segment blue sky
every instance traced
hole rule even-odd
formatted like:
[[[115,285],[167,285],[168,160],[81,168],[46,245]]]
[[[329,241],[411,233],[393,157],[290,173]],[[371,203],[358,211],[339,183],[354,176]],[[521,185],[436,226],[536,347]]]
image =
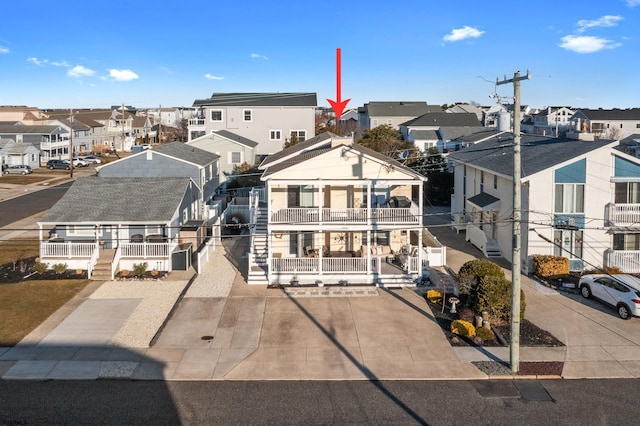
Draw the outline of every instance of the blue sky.
[[[212,1],[190,2],[157,0],[144,2],[113,0],[106,2],[58,0],[3,3],[0,31],[0,105],[26,105],[44,108],[63,107],[105,107],[122,103],[139,107],[170,106],[191,106],[195,99],[208,97],[214,92],[317,92],[319,105],[328,105],[326,98],[335,99],[335,48],[342,49],[342,97],[353,99],[347,107],[357,107],[369,101],[394,100],[420,100],[435,104],[473,101],[491,105],[495,78],[512,77],[514,72],[530,70],[532,79],[522,83],[522,103],[538,107],[561,105],[592,108],[640,107],[640,0],[512,2],[499,0],[491,2],[371,1]],[[507,97],[514,93],[511,85],[498,86],[498,94]]]

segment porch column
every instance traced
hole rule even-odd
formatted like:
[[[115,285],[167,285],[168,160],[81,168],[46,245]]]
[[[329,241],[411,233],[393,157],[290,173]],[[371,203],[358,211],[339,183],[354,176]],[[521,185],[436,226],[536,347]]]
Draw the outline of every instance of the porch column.
[[[39,254],[40,262],[42,262],[42,258],[43,258],[42,254],[43,238],[43,229],[42,224],[38,224],[39,230]]]
[[[318,204],[319,216],[318,214],[319,224],[322,225],[323,219],[323,206],[324,208],[323,201],[324,201],[323,196],[323,186],[322,182],[319,182],[318,187],[318,198],[319,196]]]
[[[267,225],[269,228],[270,222],[271,224],[272,210],[273,201],[272,198],[272,193],[271,182],[269,181],[268,180],[266,189],[267,189],[266,199],[268,207],[267,212]]]
[[[367,204],[366,208],[367,216],[367,224],[370,228],[371,225],[372,217],[371,204],[372,206],[371,193],[371,181],[367,181],[366,183],[367,187]],[[369,243],[369,238],[370,236],[368,231],[367,238],[368,239],[367,243]]]
[[[422,226],[424,222],[424,217],[423,210],[424,212],[423,187],[423,183],[421,180],[418,186],[419,186],[419,201],[418,208],[420,224]]]
[[[270,283],[269,278],[272,267],[272,256],[273,236],[270,230],[269,225],[267,228],[267,278],[268,284]],[[253,243],[252,245],[252,253],[255,260],[255,253],[253,250]],[[249,263],[249,271],[251,270],[251,266],[252,260]]]
[[[422,237],[423,231],[422,224],[419,229],[418,236],[418,269],[417,273],[421,275],[422,277],[423,266],[422,268],[423,250],[423,246]]]
[[[371,275],[371,231],[369,228],[367,231],[366,241],[366,245],[367,257],[366,255],[367,261],[367,275]]]
[[[319,249],[318,250],[318,275],[321,276],[323,275],[323,257],[324,237],[324,232],[320,230],[320,237],[321,245]]]

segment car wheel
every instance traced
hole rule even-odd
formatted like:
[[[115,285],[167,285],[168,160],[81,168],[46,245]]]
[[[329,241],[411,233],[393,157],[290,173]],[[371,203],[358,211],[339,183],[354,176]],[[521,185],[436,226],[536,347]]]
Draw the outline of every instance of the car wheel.
[[[617,307],[618,313],[620,317],[624,320],[627,320],[631,318],[631,313],[629,308],[626,304],[620,303]]]
[[[49,170],[53,170],[53,167],[51,166],[48,167]]]
[[[581,295],[585,298],[589,299],[592,295],[590,288],[586,285],[584,285],[580,287],[580,289]]]
[[[26,175],[27,173],[28,172],[24,171],[20,173],[23,175]]]

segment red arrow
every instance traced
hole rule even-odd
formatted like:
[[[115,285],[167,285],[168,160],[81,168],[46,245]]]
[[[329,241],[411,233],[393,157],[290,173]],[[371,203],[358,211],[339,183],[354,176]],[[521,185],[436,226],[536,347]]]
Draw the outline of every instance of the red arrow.
[[[337,120],[340,120],[341,115],[343,111],[350,99],[347,99],[343,101],[341,99],[341,49],[337,47],[336,52],[336,101],[327,98],[327,100],[333,109],[335,113]]]

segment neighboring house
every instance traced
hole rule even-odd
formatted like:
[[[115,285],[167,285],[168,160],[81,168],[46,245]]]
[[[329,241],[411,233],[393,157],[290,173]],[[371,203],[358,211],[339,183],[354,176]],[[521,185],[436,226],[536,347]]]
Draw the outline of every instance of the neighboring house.
[[[401,124],[420,116],[430,112],[442,112],[441,106],[429,105],[423,101],[372,101],[358,108],[358,114],[359,132],[364,132],[365,130],[372,129],[380,125],[389,125],[398,131]]]
[[[225,130],[254,141],[258,142],[257,154],[271,154],[282,150],[284,143],[295,135],[300,142],[315,136],[315,111],[317,104],[317,98],[315,93],[213,93],[210,98],[195,100],[193,107],[199,109],[196,117],[189,120],[189,141],[196,138],[217,131]]]
[[[17,143],[11,139],[0,139],[0,164],[15,165],[28,165],[33,169],[40,167],[40,151],[31,144]]]
[[[353,143],[353,138],[325,133],[268,157],[259,167],[264,171],[261,178],[265,183],[260,206],[256,201],[259,193],[253,193],[252,209],[251,244],[249,259],[249,284],[339,284],[414,285],[428,267],[441,264],[444,253],[443,247],[425,247],[428,237],[422,226],[424,177],[394,160],[374,151]],[[438,256],[437,261],[429,256]]]
[[[38,107],[16,106],[0,106],[0,122],[20,122],[24,124],[37,124],[36,121],[43,118],[44,114]]]
[[[503,130],[511,130],[511,115],[507,108],[501,104],[495,104],[493,105],[479,107],[482,111],[482,118],[480,119],[484,127],[499,128]]]
[[[18,143],[23,143],[33,145],[38,151],[43,153],[43,158],[50,158],[49,152],[53,153],[54,158],[69,158],[69,147],[68,132],[61,124],[53,125],[25,125],[21,123],[13,125],[0,125],[0,138],[12,139]]]
[[[115,109],[81,109],[73,111],[74,120],[92,127],[92,146],[97,150],[102,146],[107,146],[111,149],[122,151],[130,151],[135,141],[133,122],[135,116],[129,112],[123,113]],[[49,119],[69,119],[70,115],[69,110],[54,110],[46,112]],[[136,128],[142,130],[145,126]]]
[[[437,146],[440,151],[460,149],[457,145],[449,143],[460,137],[472,134],[479,131],[485,130],[474,113],[457,113],[437,112],[424,114],[416,118],[403,123],[399,127],[401,133],[404,139],[408,141],[417,140],[424,145],[418,147],[425,151],[433,147]],[[433,143],[433,133],[419,133],[417,136],[412,133],[416,131],[430,131],[435,132],[437,139],[435,146]]]
[[[215,193],[215,189],[219,186],[218,169],[219,156],[212,153],[193,146],[189,146],[181,142],[173,142],[154,149],[146,150],[96,168],[100,177],[107,178],[114,178],[119,177],[134,178],[151,177],[155,178],[166,177],[188,177],[192,179],[198,189],[199,199],[197,208],[192,209],[200,216],[205,216],[205,206],[212,198]]]
[[[576,111],[570,107],[562,106],[550,106],[532,115],[533,121],[533,133],[546,136],[558,137],[559,135],[566,134],[566,132],[570,127],[570,120]]]
[[[40,261],[51,267],[56,264],[66,264],[66,268],[87,270],[90,278],[111,280],[117,270],[133,270],[135,264],[148,263],[148,270],[168,271],[187,268],[191,250],[196,250],[200,242],[200,237],[194,238],[193,228],[201,223],[197,209],[199,190],[191,179],[186,177],[174,178],[112,178],[84,177],[76,180],[65,194],[38,222],[40,238]]]
[[[257,156],[257,147],[258,143],[246,138],[225,130],[222,130],[194,139],[186,144],[189,146],[194,146],[200,149],[216,154],[219,158],[219,184],[222,185],[234,171],[234,167],[246,163],[251,165],[256,164]]]
[[[523,135],[521,142],[521,166],[522,222],[521,267],[524,272],[531,271],[533,254],[559,255],[569,258],[571,271],[606,266],[618,266],[627,272],[640,272],[640,183],[640,159],[621,150],[617,141],[605,140],[586,141],[528,135]],[[513,137],[501,135],[449,155],[448,159],[454,163],[454,193],[451,204],[452,225],[461,230],[466,229],[466,236],[488,256],[495,255],[511,260],[512,248],[513,168]]]
[[[481,121],[483,120],[484,114],[483,110],[478,106],[470,104],[459,103],[447,109],[445,112],[452,113],[471,113],[475,114],[478,120]]]
[[[570,119],[571,131],[580,135],[579,137],[584,140],[591,140],[595,138],[622,139],[636,133],[640,132],[640,108],[620,110],[622,109],[577,109]]]

